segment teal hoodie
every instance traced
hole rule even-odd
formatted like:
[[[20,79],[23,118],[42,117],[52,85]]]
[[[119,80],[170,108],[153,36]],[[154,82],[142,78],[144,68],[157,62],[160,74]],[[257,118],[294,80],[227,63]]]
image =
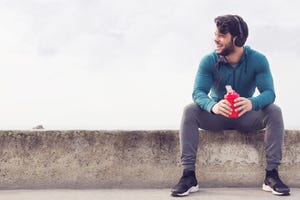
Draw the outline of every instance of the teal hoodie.
[[[241,97],[245,97],[251,100],[253,110],[258,110],[275,101],[275,94],[273,80],[268,61],[264,55],[252,49],[248,46],[244,46],[245,50],[240,61],[236,67],[233,67],[223,59],[215,52],[205,56],[201,61],[195,78],[193,94],[192,93],[193,99],[201,108],[210,112],[213,106],[225,96],[226,92],[225,85],[231,85],[234,90],[239,93]],[[254,97],[253,95],[257,87],[259,95]]]

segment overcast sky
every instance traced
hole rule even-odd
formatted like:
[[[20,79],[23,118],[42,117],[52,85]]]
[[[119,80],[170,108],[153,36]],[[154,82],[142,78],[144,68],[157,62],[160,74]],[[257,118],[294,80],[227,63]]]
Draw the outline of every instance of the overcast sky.
[[[298,87],[300,44],[300,14],[297,1],[281,1],[201,0],[151,0],[42,0],[0,0],[0,90],[1,94],[0,107],[0,129],[29,129],[41,123],[46,129],[178,129],[183,107],[192,102],[192,91],[194,78],[201,57],[214,50],[213,40],[215,25],[213,21],[216,16],[226,14],[240,14],[248,24],[250,33],[247,45],[264,53],[269,60],[275,81],[277,97],[276,102],[283,110],[286,129],[299,129],[300,112],[298,103],[300,96]]]

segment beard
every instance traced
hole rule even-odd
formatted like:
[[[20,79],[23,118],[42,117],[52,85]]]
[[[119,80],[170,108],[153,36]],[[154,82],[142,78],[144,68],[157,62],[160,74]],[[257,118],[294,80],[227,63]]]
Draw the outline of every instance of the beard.
[[[234,52],[234,48],[233,41],[230,42],[230,43],[225,46],[223,50],[219,53],[218,54],[222,56],[227,56],[233,52]]]

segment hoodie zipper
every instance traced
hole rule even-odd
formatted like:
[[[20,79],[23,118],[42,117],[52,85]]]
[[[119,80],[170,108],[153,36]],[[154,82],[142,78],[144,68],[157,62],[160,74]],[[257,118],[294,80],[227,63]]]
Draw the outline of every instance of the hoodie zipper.
[[[236,66],[234,67],[233,68],[233,81],[232,86],[233,90],[236,90],[235,85],[235,80],[236,72],[236,68],[238,66]]]

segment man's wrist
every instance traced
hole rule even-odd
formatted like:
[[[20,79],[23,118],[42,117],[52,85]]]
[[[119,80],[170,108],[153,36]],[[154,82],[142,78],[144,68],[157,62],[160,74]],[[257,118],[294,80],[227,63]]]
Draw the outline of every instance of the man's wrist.
[[[213,107],[214,108],[216,104],[215,104],[211,107],[211,111],[209,111],[213,114],[217,114],[213,111]]]

